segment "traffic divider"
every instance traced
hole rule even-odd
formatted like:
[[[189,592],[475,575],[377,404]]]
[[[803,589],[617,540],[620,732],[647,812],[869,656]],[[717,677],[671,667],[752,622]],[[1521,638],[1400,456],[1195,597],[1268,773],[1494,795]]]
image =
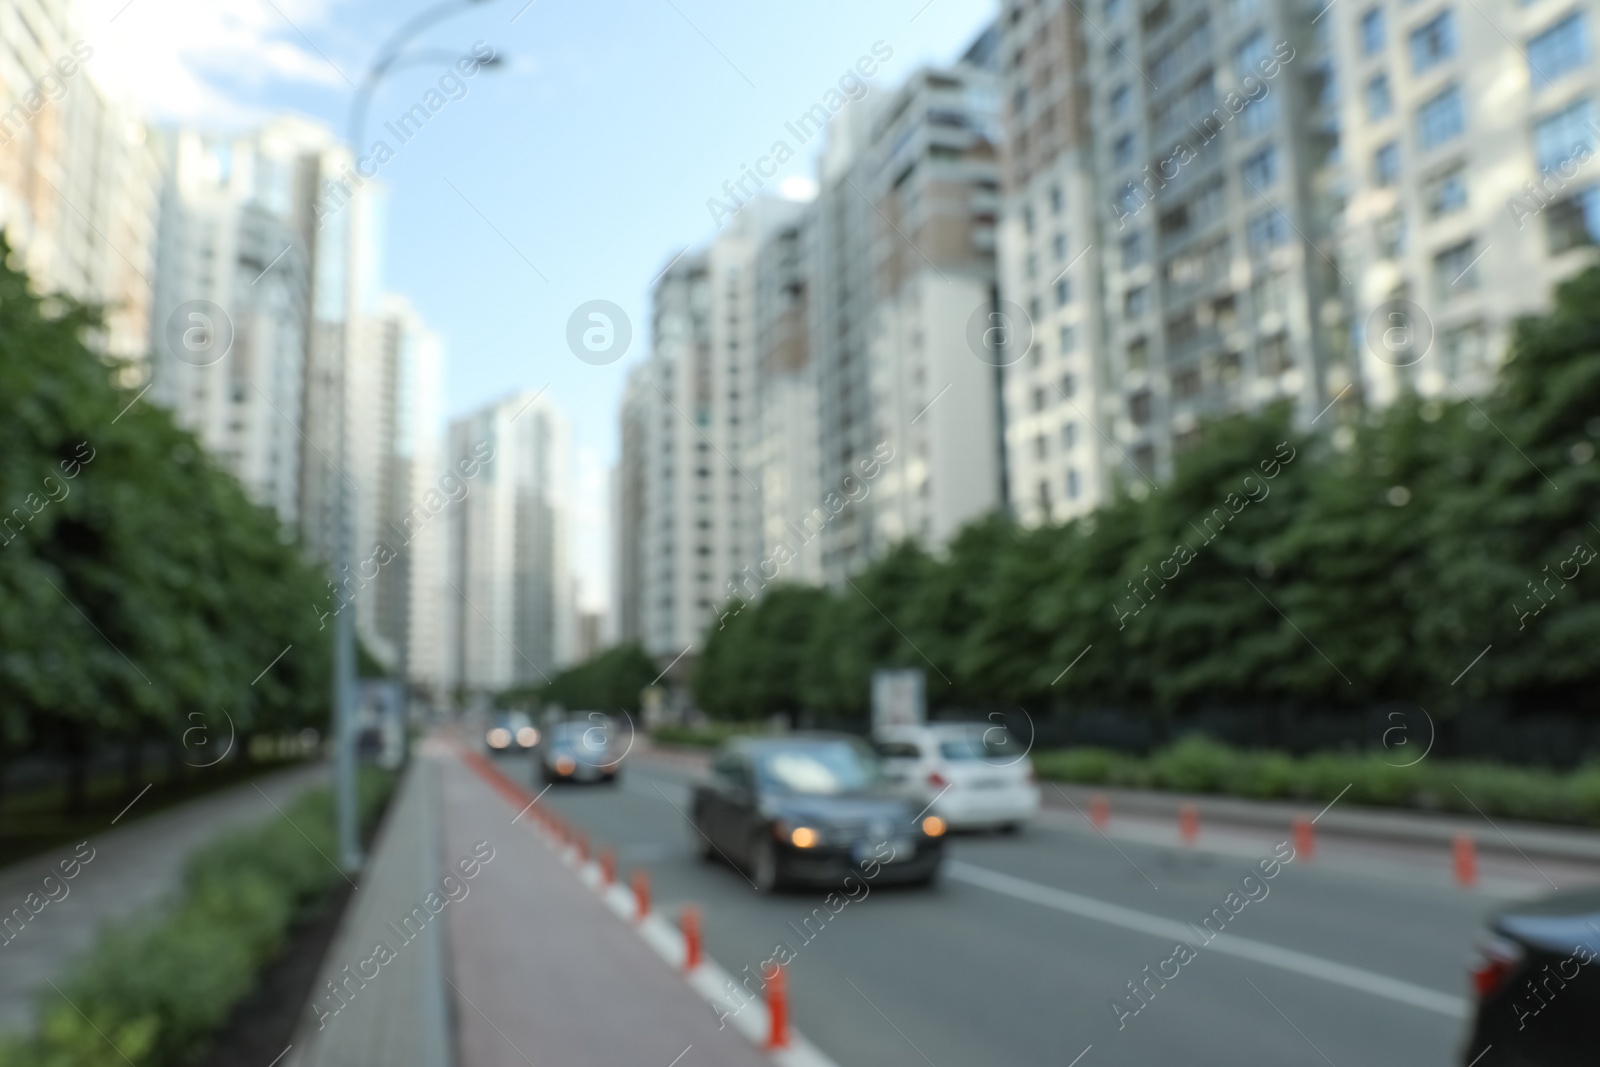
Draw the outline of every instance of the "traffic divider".
[[[769,1051],[789,1048],[787,978],[782,965],[774,963],[771,974],[764,972],[762,976],[766,983],[766,999],[769,1021],[769,1028],[766,1047]]]
[[[692,971],[700,965],[701,953],[701,934],[699,909],[691,905],[685,905],[681,908],[679,926],[683,941],[683,970]]]
[[[1103,831],[1109,824],[1110,807],[1109,798],[1103,793],[1095,793],[1091,800],[1091,821],[1094,826]]]
[[[1455,880],[1461,886],[1467,888],[1473,887],[1477,881],[1476,843],[1470,834],[1462,833],[1456,835],[1453,841],[1453,861]]]
[[[1308,861],[1313,858],[1315,849],[1315,839],[1312,821],[1303,815],[1295,817],[1293,824],[1293,830],[1295,857],[1297,861]]]
[[[634,871],[632,878],[632,883],[635,905],[635,920],[641,922],[650,914],[650,890],[648,874],[645,869],[641,868]]]
[[[1185,846],[1193,846],[1197,842],[1200,829],[1198,809],[1192,803],[1184,803],[1179,810],[1179,824],[1180,838]]]

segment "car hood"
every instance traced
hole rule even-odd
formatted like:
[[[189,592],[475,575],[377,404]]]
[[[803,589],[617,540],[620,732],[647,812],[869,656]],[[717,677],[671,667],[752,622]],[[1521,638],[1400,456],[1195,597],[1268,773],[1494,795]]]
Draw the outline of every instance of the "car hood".
[[[1581,945],[1600,955],[1600,890],[1587,889],[1554,894],[1535,901],[1521,902],[1502,909],[1492,924],[1500,932],[1544,950],[1564,954],[1571,954]]]
[[[905,800],[881,792],[832,796],[768,794],[763,799],[763,808],[775,817],[825,827],[870,829],[879,824],[889,827],[884,834],[911,832],[915,812]]]

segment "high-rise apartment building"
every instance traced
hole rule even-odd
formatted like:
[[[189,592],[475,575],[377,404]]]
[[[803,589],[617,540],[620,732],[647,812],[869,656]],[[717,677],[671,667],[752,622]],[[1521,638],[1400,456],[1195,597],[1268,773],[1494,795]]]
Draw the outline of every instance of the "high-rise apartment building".
[[[768,566],[775,580],[817,585],[822,581],[821,546],[815,511],[825,500],[820,478],[821,448],[817,418],[817,366],[811,355],[810,293],[815,281],[809,268],[811,230],[816,216],[810,203],[775,203],[767,206],[771,221],[759,240],[755,267],[756,421],[752,472],[761,486],[760,554],[763,560],[781,543],[794,553],[793,557]]]
[[[756,412],[755,259],[762,216],[761,203],[746,207],[705,250],[680,257],[657,281],[653,295],[651,355],[636,387],[643,437],[644,485],[639,555],[642,568],[639,611],[644,645],[651,654],[672,659],[699,642],[738,581],[760,583],[752,576],[762,538],[759,469],[755,466]]]
[[[644,578],[646,571],[646,505],[650,467],[648,445],[652,413],[651,366],[648,362],[631,367],[627,378],[620,413],[620,455],[612,476],[612,542],[614,555],[613,616],[616,621],[616,638],[623,643],[644,641]]]
[[[994,36],[986,32],[956,66],[918,71],[896,93],[855,104],[835,120],[822,162],[820,189],[810,226],[810,339],[818,389],[819,477],[822,491],[855,494],[864,469],[892,454],[860,500],[832,515],[822,532],[822,572],[828,582],[839,583],[901,539],[915,537],[937,549],[959,526],[1002,504],[1002,466],[995,370],[968,338],[970,322],[987,320],[995,301],[994,248],[1000,186]]]
[[[447,513],[447,569],[444,620],[447,656],[445,684],[483,691],[546,682],[571,658],[574,641],[566,536],[568,521],[568,428],[564,418],[548,399],[533,393],[516,395],[450,423],[445,475],[463,488]]]
[[[94,48],[78,34],[66,0],[8,1],[0,3],[0,185],[0,224],[39,292],[58,292],[107,308],[105,328],[88,340],[107,355],[127,362],[123,383],[137,386],[146,372],[141,361],[148,350],[160,164],[138,116],[100,90],[92,78]]]
[[[293,200],[293,174],[259,151],[250,138],[209,138],[189,131],[162,136],[166,172],[155,275],[151,400],[167,407],[242,484],[256,502],[274,509],[283,523],[296,526],[300,520],[304,381],[312,280],[305,250],[287,207]]]
[[[1307,423],[1354,382],[1331,223],[1337,188],[1337,78],[1314,6],[1241,0],[1111,0],[1088,10],[1063,2],[1007,5],[1002,21],[1008,139],[1004,291],[1032,331],[1034,349],[1005,372],[1014,508],[1025,521],[1059,520],[1092,509],[1116,483],[1142,487],[1164,475],[1207,417],[1287,401]]]
[[[1341,265],[1353,285],[1352,325],[1370,397],[1383,403],[1405,390],[1453,398],[1486,388],[1506,348],[1514,318],[1548,307],[1553,285],[1594,260],[1593,247],[1600,233],[1600,75],[1593,50],[1600,5],[1541,0],[1479,4],[1435,1],[1427,3],[1369,2],[1333,11],[1325,18],[1338,68],[1342,164]]]

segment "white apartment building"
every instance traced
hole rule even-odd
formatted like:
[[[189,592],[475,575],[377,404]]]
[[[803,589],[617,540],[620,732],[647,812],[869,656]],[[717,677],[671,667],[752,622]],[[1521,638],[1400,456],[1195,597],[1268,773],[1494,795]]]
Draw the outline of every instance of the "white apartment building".
[[[303,412],[311,278],[304,246],[285,207],[292,199],[293,174],[262,153],[251,139],[208,138],[191,131],[162,137],[167,177],[163,195],[155,280],[151,400],[167,407],[242,483],[254,501],[274,509],[286,526],[300,521]]]
[[[770,204],[770,224],[759,241],[755,270],[756,420],[753,466],[759,473],[761,508],[760,545],[763,560],[781,543],[794,557],[784,560],[776,580],[801,584],[822,583],[821,542],[816,527],[815,510],[825,499],[820,477],[821,449],[818,426],[816,365],[811,356],[810,293],[814,281],[809,270],[809,252],[814,214],[807,203]]]
[[[513,396],[450,423],[445,476],[464,487],[447,512],[447,564],[444,620],[447,686],[486,691],[543,683],[571,659],[574,641],[567,548],[569,431],[565,419],[548,399],[532,392]]]
[[[670,661],[699,643],[729,597],[742,588],[745,598],[756,595],[764,580],[758,566],[762,541],[759,469],[756,465],[756,394],[755,261],[762,210],[758,203],[741,211],[705,250],[682,257],[657,281],[653,295],[651,354],[636,388],[643,433],[644,478],[639,556],[642,569],[640,616],[645,649]],[[680,661],[679,671],[690,669],[692,654]]]
[[[363,348],[367,367],[362,392],[370,391],[375,410],[368,425],[378,429],[352,473],[374,488],[373,512],[377,522],[371,542],[358,542],[358,557],[367,558],[363,549],[384,545],[393,558],[379,567],[370,610],[358,613],[358,631],[380,661],[420,683],[441,687],[445,671],[443,620],[446,591],[446,511],[452,483],[443,481],[440,398],[442,390],[442,344],[404,297],[388,293],[381,302],[379,315],[365,322],[374,335]]]
[[[1341,83],[1345,208],[1342,220],[1343,263],[1356,284],[1352,320],[1369,397],[1382,404],[1406,389],[1452,399],[1487,387],[1508,343],[1514,318],[1546,308],[1555,283],[1594,261],[1593,246],[1600,233],[1600,160],[1600,72],[1595,63],[1595,33],[1600,4],[1562,0],[1476,4],[1434,0],[1422,3],[1362,3],[1329,15]]]
[[[0,0],[0,224],[39,292],[57,292],[107,307],[105,330],[89,341],[108,355],[126,362],[122,383],[138,388],[147,374],[142,359],[148,350],[160,163],[140,118],[101,91],[93,79],[94,48],[78,36],[66,0]]]
[[[1004,291],[1032,323],[1036,350],[1007,370],[1008,450],[1016,484],[1013,503],[1024,522],[1058,521],[1093,509],[1119,484],[1138,494],[1169,473],[1175,455],[1196,439],[1202,419],[1284,401],[1307,423],[1353,383],[1354,374],[1343,334],[1342,280],[1329,227],[1338,134],[1334,76],[1323,33],[1310,24],[1315,8],[1263,0],[1110,0],[1085,11],[1063,2],[1007,5],[1002,21],[1008,101],[1008,218],[1003,233]]]
[[[646,567],[646,522],[647,478],[650,472],[648,445],[652,415],[651,364],[647,362],[629,368],[620,413],[620,455],[612,475],[612,543],[614,555],[613,608],[617,640],[622,643],[644,642],[644,591]]]
[[[953,68],[919,70],[897,92],[849,107],[832,125],[810,228],[810,339],[817,380],[820,490],[856,496],[865,469],[889,455],[861,498],[832,516],[822,531],[822,577],[836,585],[904,538],[916,538],[935,551],[962,525],[1001,505],[1004,499],[997,370],[969,338],[969,323],[986,321],[995,311],[994,249],[1000,185],[996,85],[992,69],[994,36],[986,33]]]

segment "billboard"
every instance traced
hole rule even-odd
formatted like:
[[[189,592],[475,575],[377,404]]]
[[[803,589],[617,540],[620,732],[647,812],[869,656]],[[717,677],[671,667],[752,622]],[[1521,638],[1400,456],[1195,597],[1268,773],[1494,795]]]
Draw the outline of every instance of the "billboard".
[[[884,726],[899,725],[922,725],[926,720],[925,675],[921,669],[877,669],[872,674],[872,727],[875,732]]]

